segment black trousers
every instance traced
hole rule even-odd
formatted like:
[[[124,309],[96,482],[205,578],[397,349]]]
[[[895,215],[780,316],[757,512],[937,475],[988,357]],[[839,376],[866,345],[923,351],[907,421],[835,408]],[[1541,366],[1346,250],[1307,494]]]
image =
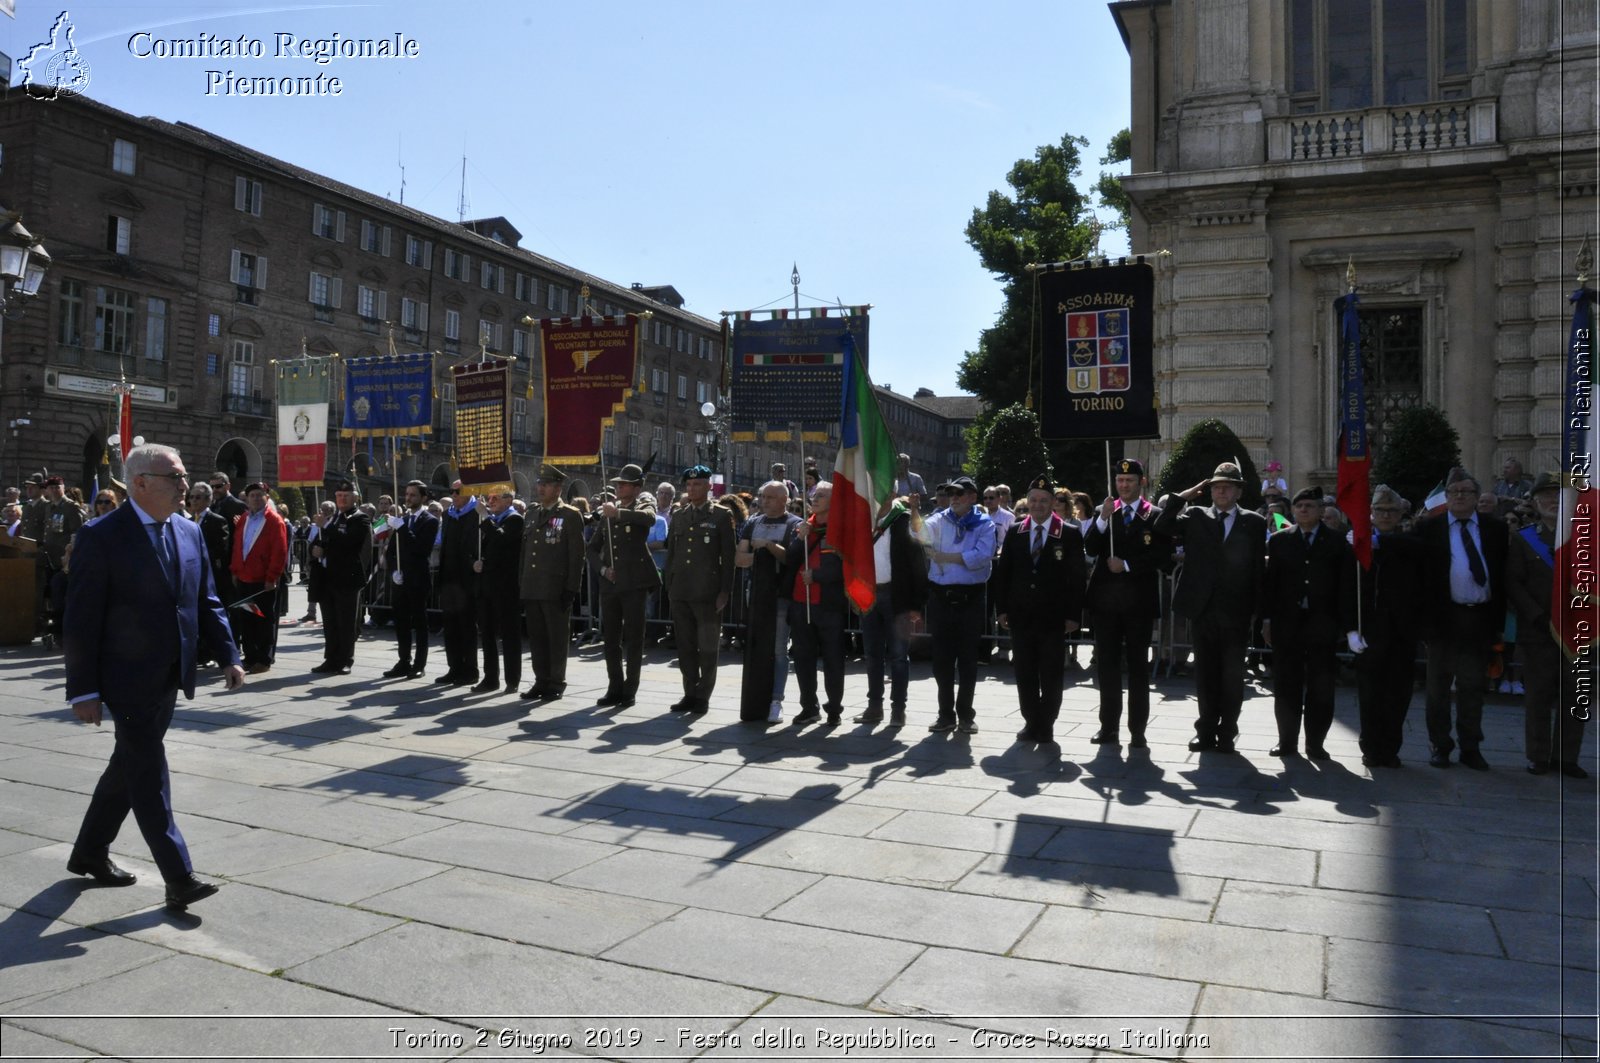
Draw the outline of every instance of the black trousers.
[[[1099,719],[1101,731],[1115,736],[1120,732],[1124,674],[1127,680],[1127,713],[1129,734],[1136,738],[1143,737],[1148,723],[1150,702],[1149,652],[1154,623],[1153,617],[1109,611],[1095,611],[1091,617],[1095,648],[1096,680],[1100,695]]]
[[[427,606],[431,591],[431,580],[427,573],[413,576],[398,586],[392,586],[391,600],[396,631],[399,663],[417,671],[425,669],[429,645]]]
[[[1320,628],[1326,626],[1310,617],[1277,618],[1272,627],[1274,709],[1280,746],[1287,750],[1298,748],[1303,716],[1306,749],[1321,748],[1331,727],[1334,715],[1334,695],[1337,676],[1336,635]]]
[[[1530,762],[1576,763],[1580,755],[1588,710],[1578,702],[1578,678],[1585,667],[1592,672],[1593,650],[1576,670],[1553,640],[1542,634],[1524,634],[1519,641],[1524,661],[1525,713],[1525,755]],[[1595,688],[1591,673],[1584,689],[1592,692]]]
[[[1058,716],[1062,700],[1065,654],[1065,619],[1026,619],[1014,614],[1010,618],[1011,658],[1021,713],[1029,729],[1042,736],[1051,732]]]
[[[718,667],[721,615],[714,600],[692,601],[670,600],[671,612],[685,697],[707,702],[714,691]]]
[[[170,781],[163,740],[173,715],[177,694],[175,674],[172,686],[156,705],[116,708],[106,705],[116,728],[112,755],[94,790],[74,845],[74,854],[94,859],[107,854],[130,810],[165,881],[179,881],[193,872],[187,847],[173,817],[170,798]]]
[[[634,590],[601,593],[601,625],[608,678],[608,692],[635,695],[638,688],[645,632],[645,609],[649,588]]]
[[[1249,621],[1218,613],[1210,613],[1191,620],[1197,692],[1198,714],[1195,726],[1197,737],[1204,741],[1231,741],[1238,735],[1238,720],[1241,713]]]
[[[321,599],[326,663],[341,666],[353,665],[355,647],[361,612],[361,590],[337,588],[325,585]]]
[[[1454,683],[1455,713],[1455,737],[1462,752],[1478,751],[1483,738],[1482,716],[1487,668],[1492,646],[1496,636],[1495,625],[1504,621],[1504,616],[1493,618],[1487,605],[1475,606],[1451,605],[1440,619],[1441,631],[1427,641],[1426,694],[1425,711],[1430,743],[1434,750],[1447,753],[1457,747],[1452,735],[1451,690]]]
[[[941,720],[956,718],[966,722],[975,718],[974,701],[979,640],[983,632],[986,618],[985,587],[981,584],[946,586],[932,583],[929,588],[926,617],[931,643],[933,671],[938,691],[938,715]]]
[[[505,589],[481,588],[478,601],[478,626],[483,654],[483,677],[498,682],[503,661],[505,681],[513,687],[520,682],[523,636],[521,601],[514,584]]]
[[[1397,756],[1402,746],[1405,721],[1412,697],[1417,644],[1413,639],[1385,637],[1368,644],[1368,649],[1355,657],[1360,715],[1360,748],[1365,756],[1387,758]]]
[[[277,585],[239,581],[235,586],[234,596],[224,601],[250,600],[244,604],[229,610],[229,620],[235,627],[239,639],[243,661],[246,666],[271,663],[274,655],[278,614],[277,597]]]
[[[571,607],[566,598],[554,599],[524,600],[522,604],[526,623],[529,651],[535,687],[547,691],[564,692],[571,637]]]
[[[448,675],[461,682],[476,682],[478,677],[477,644],[478,627],[474,592],[477,588],[458,581],[445,582],[441,580],[440,603],[443,614],[443,633]]]
[[[806,603],[790,601],[788,605],[794,670],[800,704],[803,709],[820,708],[829,713],[841,712],[844,693],[845,652],[844,615],[841,610],[825,608],[818,603],[810,606],[808,623]],[[817,668],[820,661],[823,671],[825,704],[819,706],[817,690]]]

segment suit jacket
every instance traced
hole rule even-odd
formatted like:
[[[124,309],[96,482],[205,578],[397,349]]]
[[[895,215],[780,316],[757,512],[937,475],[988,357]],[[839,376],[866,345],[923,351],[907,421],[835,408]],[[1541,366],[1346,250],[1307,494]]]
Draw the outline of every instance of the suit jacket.
[[[283,518],[269,505],[264,508],[264,523],[248,555],[244,555],[245,524],[248,519],[248,512],[235,518],[232,539],[232,556],[230,570],[234,578],[241,582],[252,583],[276,583],[282,574],[287,561],[287,535]]]
[[[228,597],[232,579],[231,570],[233,528],[229,521],[216,511],[208,508],[202,512],[196,522],[199,527],[206,547],[216,589],[220,597]]]
[[[405,518],[406,523],[392,533],[397,565],[406,586],[428,588],[430,579],[430,563],[433,547],[438,536],[440,519],[424,507]]]
[[[877,534],[890,536],[890,566],[891,610],[896,615],[912,611],[922,612],[926,603],[928,582],[928,562],[926,553],[911,530],[911,521],[909,515],[900,515]]]
[[[1084,537],[1084,551],[1096,559],[1088,578],[1087,604],[1090,611],[1153,618],[1159,613],[1160,573],[1171,553],[1171,543],[1154,528],[1161,511],[1142,498],[1131,520],[1125,520],[1126,510],[1120,500],[1111,520],[1114,526],[1102,533],[1096,520],[1091,521]],[[1114,555],[1128,564],[1127,571],[1112,573],[1106,559]]]
[[[1425,637],[1440,637],[1447,630],[1442,621],[1453,603],[1450,588],[1452,547],[1448,537],[1455,533],[1453,518],[1444,513],[1419,522],[1414,533],[1421,547],[1422,563],[1422,629]],[[1498,518],[1479,514],[1478,518],[1479,536],[1488,579],[1489,600],[1483,611],[1486,617],[1485,624],[1497,631],[1503,624],[1506,606],[1506,582],[1505,575],[1509,544],[1509,527]]]
[[[1173,609],[1192,620],[1218,612],[1234,625],[1246,626],[1257,609],[1265,562],[1267,525],[1263,516],[1236,506],[1233,528],[1225,541],[1222,535],[1222,524],[1215,506],[1191,506],[1176,494],[1164,496],[1154,530],[1181,542],[1184,548],[1183,566],[1173,598]]]
[[[1519,642],[1553,643],[1551,600],[1554,577],[1553,568],[1527,540],[1528,528],[1510,534],[1505,579],[1507,597],[1518,616],[1517,637]],[[1553,555],[1554,532],[1538,524],[1535,533]]]
[[[1356,574],[1351,592],[1352,601],[1358,586],[1360,603],[1359,621],[1363,638],[1373,646],[1413,644],[1418,640],[1422,592],[1422,560],[1421,545],[1413,535],[1399,531],[1375,536],[1371,567]]]
[[[996,614],[1007,614],[1010,624],[1081,622],[1086,584],[1083,539],[1078,527],[1052,514],[1047,523],[1043,546],[1036,560],[1032,555],[1031,541],[1034,525],[1031,517],[1014,522],[1004,537],[991,583]]]
[[[515,599],[519,596],[521,563],[525,523],[522,515],[510,508],[498,521],[491,515],[486,514],[482,522],[482,553],[483,565],[481,591],[486,596]]]
[[[357,508],[337,513],[321,530],[315,543],[321,546],[326,561],[324,586],[330,590],[358,591],[365,587],[368,580],[372,546],[370,519]]]
[[[439,578],[441,585],[451,584],[475,589],[479,583],[471,565],[482,557],[479,527],[482,516],[482,507],[475,502],[470,508],[452,515],[448,508],[442,520],[443,528],[440,557]]]
[[[548,509],[537,505],[530,507],[526,515],[522,544],[519,585],[521,597],[528,600],[558,600],[567,595],[576,596],[582,584],[584,552],[583,515],[577,508],[564,502]]]
[[[703,506],[683,505],[673,511],[669,523],[667,554],[664,576],[669,601],[713,601],[720,593],[731,593],[735,568],[736,531],[732,512],[716,502],[708,501]]]
[[[137,710],[158,704],[176,688],[192,699],[195,686],[198,648],[202,640],[212,657],[234,665],[241,661],[221,602],[217,599],[199,526],[175,515],[169,522],[177,553],[178,587],[174,592],[139,514],[128,502],[105,517],[79,530],[69,573],[63,629],[67,700],[97,692],[108,708]]]
[[[613,518],[596,517],[596,528],[587,545],[592,564],[598,569],[614,568],[615,582],[601,578],[600,585],[603,592],[619,592],[641,590],[654,590],[662,584],[661,576],[648,549],[647,540],[655,525],[656,509],[654,496],[641,491],[627,507],[618,502],[618,515]]]
[[[1342,535],[1321,526],[1308,549],[1299,527],[1290,527],[1273,534],[1268,541],[1261,611],[1262,619],[1274,621],[1274,636],[1306,621],[1306,636],[1328,641],[1356,627],[1349,587],[1354,581],[1354,554]],[[1302,600],[1308,607],[1302,610]]]
[[[784,566],[779,571],[777,587],[778,600],[804,603],[808,597],[806,585],[798,582],[802,570],[809,568],[813,582],[810,592],[814,607],[842,614],[846,609],[848,600],[844,590],[844,575],[842,559],[836,549],[826,543],[827,523],[818,524],[814,515],[806,521],[815,531],[804,545],[797,535],[788,541]]]

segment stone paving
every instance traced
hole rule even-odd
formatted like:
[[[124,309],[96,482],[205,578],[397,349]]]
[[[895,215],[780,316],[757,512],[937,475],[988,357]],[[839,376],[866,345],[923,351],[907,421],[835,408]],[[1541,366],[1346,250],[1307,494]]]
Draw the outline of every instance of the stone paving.
[[[158,877],[130,820],[114,852],[140,883],[113,890],[64,873],[70,842],[111,745],[111,731],[76,725],[63,704],[60,661],[33,646],[0,650],[0,1055],[9,1058],[535,1058],[562,1054],[612,1058],[1545,1059],[1596,1055],[1596,783],[1524,773],[1519,704],[1490,700],[1486,773],[1427,767],[1418,693],[1400,771],[1360,767],[1353,690],[1341,687],[1330,763],[1274,759],[1271,699],[1252,687],[1237,755],[1191,754],[1192,685],[1179,678],[1158,686],[1147,753],[1091,746],[1097,693],[1086,677],[1068,689],[1055,752],[1012,745],[1019,722],[1005,664],[982,672],[977,736],[929,735],[934,687],[925,662],[914,663],[911,720],[906,729],[754,727],[737,721],[738,656],[726,653],[711,713],[687,720],[665,711],[681,690],[667,650],[649,654],[639,704],[622,712],[594,707],[605,673],[594,648],[575,656],[566,699],[535,708],[517,698],[379,678],[395,658],[390,630],[368,630],[352,676],[309,677],[321,657],[319,629],[284,628],[277,667],[229,696],[212,677],[179,711],[167,742],[178,814],[200,873],[225,882],[222,892],[181,915],[163,910]],[[848,712],[864,703],[865,678],[854,665],[846,687]]]

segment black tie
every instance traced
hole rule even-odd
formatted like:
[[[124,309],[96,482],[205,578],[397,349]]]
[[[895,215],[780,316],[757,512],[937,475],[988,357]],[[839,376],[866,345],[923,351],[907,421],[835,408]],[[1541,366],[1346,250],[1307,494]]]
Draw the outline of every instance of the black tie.
[[[1230,524],[1233,514],[1232,509],[1221,515],[1222,537],[1224,541],[1227,539],[1230,529]]]
[[[1042,525],[1035,527],[1031,552],[1031,557],[1036,564],[1043,547],[1043,534],[1044,530]]]
[[[1476,584],[1481,587],[1486,585],[1487,579],[1487,574],[1483,559],[1469,532],[1469,520],[1461,518],[1458,522],[1460,536],[1472,576]]]

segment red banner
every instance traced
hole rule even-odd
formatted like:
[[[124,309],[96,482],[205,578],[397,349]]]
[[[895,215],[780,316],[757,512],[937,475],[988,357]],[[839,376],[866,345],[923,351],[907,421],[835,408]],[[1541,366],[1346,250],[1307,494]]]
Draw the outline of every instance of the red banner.
[[[512,490],[509,405],[510,362],[491,358],[485,362],[451,366],[455,389],[455,423],[458,476],[464,485],[482,488],[480,493]]]
[[[638,320],[633,314],[624,316],[541,320],[545,413],[544,460],[552,464],[585,465],[599,463],[604,428],[613,423],[615,415],[623,409],[627,396],[634,390],[637,372]]]

